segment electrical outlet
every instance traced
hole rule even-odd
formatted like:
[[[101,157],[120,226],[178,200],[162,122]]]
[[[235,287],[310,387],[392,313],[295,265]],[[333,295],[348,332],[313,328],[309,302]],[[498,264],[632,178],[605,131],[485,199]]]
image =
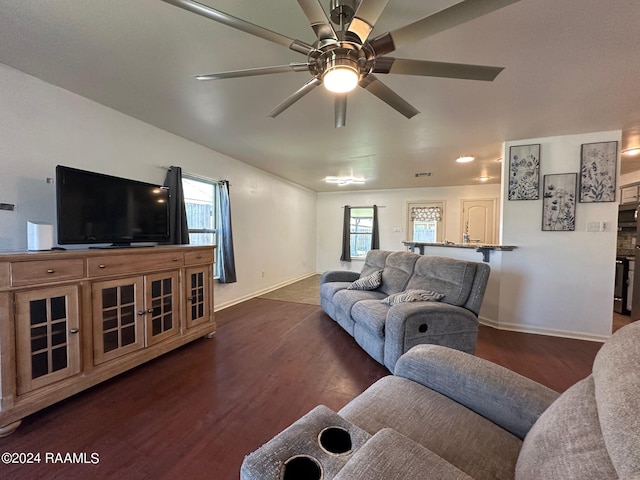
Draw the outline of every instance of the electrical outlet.
[[[601,222],[595,221],[593,222],[587,222],[586,227],[586,231],[589,232],[604,232],[606,228],[606,222]]]

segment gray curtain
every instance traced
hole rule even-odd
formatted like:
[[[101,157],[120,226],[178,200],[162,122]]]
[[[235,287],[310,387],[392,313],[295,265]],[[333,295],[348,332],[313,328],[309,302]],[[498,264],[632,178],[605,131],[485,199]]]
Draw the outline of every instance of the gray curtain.
[[[232,229],[230,200],[229,191],[229,182],[225,180],[220,182],[218,193],[219,197],[217,202],[219,207],[218,218],[218,250],[220,262],[219,269],[220,276],[219,279],[220,283],[233,283],[237,281],[236,276]]]
[[[168,243],[178,245],[185,244],[189,244],[189,238],[186,212],[182,182],[182,172],[181,167],[171,166],[166,175],[164,186],[169,188],[169,221],[170,239]]]
[[[371,246],[371,250],[376,250],[380,248],[379,230],[378,225],[378,209],[377,205],[373,205],[373,220],[372,229]]]
[[[350,215],[351,207],[347,205],[344,208],[343,227],[342,246],[342,250],[340,260],[349,262],[351,261],[350,248]]]

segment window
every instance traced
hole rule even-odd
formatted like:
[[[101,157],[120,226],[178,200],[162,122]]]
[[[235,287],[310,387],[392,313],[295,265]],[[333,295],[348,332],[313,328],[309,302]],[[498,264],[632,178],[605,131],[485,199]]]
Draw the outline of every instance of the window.
[[[367,207],[365,208],[351,208],[350,213],[350,253],[352,258],[364,258],[371,247],[373,227],[373,207]]]
[[[203,178],[191,176],[183,173],[182,182],[183,186],[190,245],[216,245],[218,241],[216,223],[217,220],[216,216],[217,208],[216,201],[218,197],[217,192],[218,186],[218,182]],[[216,249],[215,270],[214,277],[218,278],[218,267],[219,263],[218,254],[218,249]]]
[[[443,242],[444,230],[443,226],[444,212],[444,202],[414,202],[408,204],[407,210],[408,226],[408,241],[431,243],[436,242]]]

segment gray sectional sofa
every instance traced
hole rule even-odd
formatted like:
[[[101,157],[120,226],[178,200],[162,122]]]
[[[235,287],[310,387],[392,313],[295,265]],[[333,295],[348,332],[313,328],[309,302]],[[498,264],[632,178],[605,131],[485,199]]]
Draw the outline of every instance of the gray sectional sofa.
[[[412,347],[419,344],[439,344],[474,354],[477,339],[478,327],[478,315],[491,269],[487,264],[460,260],[438,256],[423,256],[409,252],[398,252],[371,250],[367,255],[361,272],[339,271],[324,272],[320,280],[320,300],[324,311],[355,339],[358,344],[374,359],[392,371],[398,358]],[[411,301],[390,305],[380,302],[391,295],[411,291],[435,292],[445,296],[440,301]],[[349,289],[354,281],[374,274],[382,270],[382,284],[373,290]]]
[[[244,459],[240,476],[242,480],[321,480],[456,479],[577,480],[640,479],[640,415],[637,408],[640,395],[640,321],[618,330],[597,353],[591,375],[560,394],[500,366],[465,353],[435,345],[421,345],[413,348],[398,361],[393,375],[382,378],[336,413],[325,407],[319,406]]]

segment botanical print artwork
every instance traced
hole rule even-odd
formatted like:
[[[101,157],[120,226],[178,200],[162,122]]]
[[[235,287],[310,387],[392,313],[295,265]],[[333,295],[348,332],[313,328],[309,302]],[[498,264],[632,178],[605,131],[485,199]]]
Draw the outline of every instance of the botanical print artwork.
[[[587,203],[600,202],[615,202],[616,192],[617,145],[617,141],[599,143],[583,144],[581,151],[580,188],[580,196],[579,201]]]
[[[509,170],[509,179],[508,200],[535,200],[539,198],[539,181],[540,159],[540,144],[535,145],[515,146],[510,147]]]
[[[553,174],[544,176],[543,189],[543,200],[542,231],[575,231],[576,193],[577,173],[569,173],[567,174]]]

